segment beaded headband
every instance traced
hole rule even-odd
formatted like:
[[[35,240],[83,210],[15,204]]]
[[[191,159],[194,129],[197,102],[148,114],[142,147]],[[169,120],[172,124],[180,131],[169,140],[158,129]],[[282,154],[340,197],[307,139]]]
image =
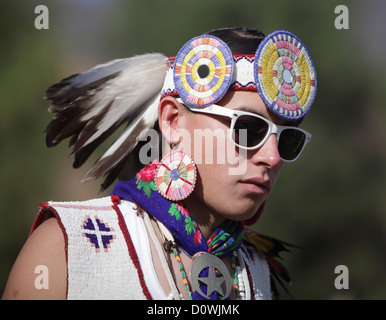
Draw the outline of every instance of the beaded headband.
[[[137,166],[132,164],[142,165],[137,149],[138,142],[152,130],[157,122],[160,97],[168,95],[180,96],[189,108],[204,108],[219,101],[230,90],[257,91],[267,108],[282,118],[301,121],[312,106],[316,92],[316,73],[308,51],[301,41],[294,35],[286,31],[276,31],[265,37],[254,54],[244,55],[234,55],[226,43],[216,37],[208,35],[197,37],[187,42],[175,57],[169,58],[159,53],[145,54],[127,58],[113,60],[96,66],[84,72],[65,78],[47,89],[45,98],[52,101],[48,110],[56,114],[45,130],[47,146],[55,146],[68,137],[75,156],[74,167],[78,168],[84,164],[92,153],[123,124],[127,125],[125,129],[108,149],[94,164],[87,174],[84,180],[106,176],[102,189],[107,188],[116,178],[128,179],[137,173]],[[177,176],[172,175],[172,181],[179,181]]]
[[[170,65],[166,74],[161,96],[172,95],[178,95],[190,108],[202,108],[218,102],[226,93],[230,89],[240,91],[257,91],[268,108],[274,113],[283,119],[296,120],[303,118],[309,110],[314,100],[316,92],[316,72],[308,51],[300,39],[290,32],[280,30],[272,33],[265,37],[258,47],[255,55],[233,55],[227,44],[217,37],[206,35],[194,38],[186,43],[178,53],[176,57],[169,58]]]

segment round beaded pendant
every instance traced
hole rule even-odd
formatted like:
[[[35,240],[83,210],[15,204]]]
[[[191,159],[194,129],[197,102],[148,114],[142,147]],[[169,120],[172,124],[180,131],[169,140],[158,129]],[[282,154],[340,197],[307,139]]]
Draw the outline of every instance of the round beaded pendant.
[[[183,101],[188,104],[195,107],[204,107],[212,104],[220,100],[228,90],[232,80],[233,72],[233,57],[230,49],[225,42],[218,38],[213,36],[201,36],[192,39],[184,45],[176,56],[174,68],[174,82],[176,90]]]
[[[174,151],[163,158],[160,162],[157,168],[154,180],[158,191],[165,198],[172,201],[179,201],[184,199],[190,195],[194,189],[196,181],[196,167],[190,156],[185,151]]]
[[[308,111],[314,100],[316,92],[316,72],[312,61],[308,51],[304,45],[297,36],[287,31],[276,31],[265,37],[258,47],[255,57],[255,80],[259,94],[269,109],[279,116],[286,119],[295,120],[302,118]]]

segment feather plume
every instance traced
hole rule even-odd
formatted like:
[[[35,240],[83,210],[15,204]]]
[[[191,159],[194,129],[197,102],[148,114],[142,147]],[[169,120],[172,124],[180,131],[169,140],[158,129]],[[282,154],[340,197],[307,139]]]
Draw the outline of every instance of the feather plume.
[[[292,297],[290,293],[285,284],[291,285],[292,281],[288,271],[277,259],[282,259],[280,255],[281,252],[291,252],[287,247],[299,248],[299,247],[277,239],[263,235],[249,228],[245,228],[243,233],[243,237],[244,241],[248,242],[264,255],[270,269],[271,279],[271,288],[274,296],[277,300],[280,295],[277,287],[276,282],[285,290],[288,295]]]
[[[48,110],[56,114],[45,130],[47,147],[51,147],[56,145],[66,138],[70,138],[70,146],[75,157],[73,167],[77,168],[83,165],[95,150],[122,125],[126,125],[124,132],[117,139],[104,155],[97,160],[84,179],[97,178],[107,174],[106,181],[101,185],[103,190],[119,176],[121,170],[129,160],[130,154],[135,149],[139,142],[155,124],[158,117],[158,103],[167,68],[167,56],[157,53],[135,56],[130,58],[118,59],[96,66],[85,72],[68,77],[48,88],[45,94],[44,99],[53,100]]]

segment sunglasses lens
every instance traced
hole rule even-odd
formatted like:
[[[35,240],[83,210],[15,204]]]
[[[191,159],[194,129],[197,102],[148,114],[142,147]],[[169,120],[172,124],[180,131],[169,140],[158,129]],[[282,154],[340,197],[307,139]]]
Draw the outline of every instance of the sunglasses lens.
[[[261,119],[256,117],[246,115],[242,115],[237,118],[235,123],[234,130],[234,137],[235,143],[241,146],[246,147],[254,147],[263,141],[267,134],[269,128],[268,123]]]
[[[290,129],[290,128],[282,131],[279,138],[278,147],[279,152],[282,159],[289,161],[296,159],[299,155],[303,148],[306,138],[305,134],[301,131],[296,129]]]

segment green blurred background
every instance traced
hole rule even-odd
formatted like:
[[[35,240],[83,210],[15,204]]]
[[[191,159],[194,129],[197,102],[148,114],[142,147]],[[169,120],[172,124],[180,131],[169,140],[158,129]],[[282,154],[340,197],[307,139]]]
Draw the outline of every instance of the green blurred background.
[[[318,92],[316,101],[303,126],[314,136],[300,160],[292,164],[286,164],[261,219],[255,227],[261,232],[304,247],[282,255],[293,279],[291,291],[295,299],[386,299],[386,280],[383,274],[386,268],[386,148],[385,101],[386,65],[383,61],[386,47],[385,27],[386,1],[379,0],[359,1],[321,1],[299,0],[286,1],[238,0],[197,0],[193,1],[173,0],[78,0],[24,1],[0,0],[1,7],[0,14],[0,132],[1,146],[0,169],[1,184],[0,239],[0,295],[3,290],[13,263],[26,239],[37,212],[39,201],[56,200],[81,200],[104,195],[98,193],[101,181],[80,182],[93,160],[80,169],[74,170],[66,142],[52,149],[46,148],[43,131],[52,116],[47,111],[49,103],[41,99],[47,86],[67,76],[112,59],[150,52],[160,52],[173,56],[187,40],[214,28],[243,25],[262,29],[266,34],[278,29],[288,30],[299,36],[308,47],[318,72]],[[45,4],[49,10],[49,30],[37,30],[34,26],[36,5]],[[346,265],[349,270],[349,290],[337,290],[334,285],[335,269],[339,265]],[[342,4],[349,8],[349,30],[335,29],[335,7]]]

